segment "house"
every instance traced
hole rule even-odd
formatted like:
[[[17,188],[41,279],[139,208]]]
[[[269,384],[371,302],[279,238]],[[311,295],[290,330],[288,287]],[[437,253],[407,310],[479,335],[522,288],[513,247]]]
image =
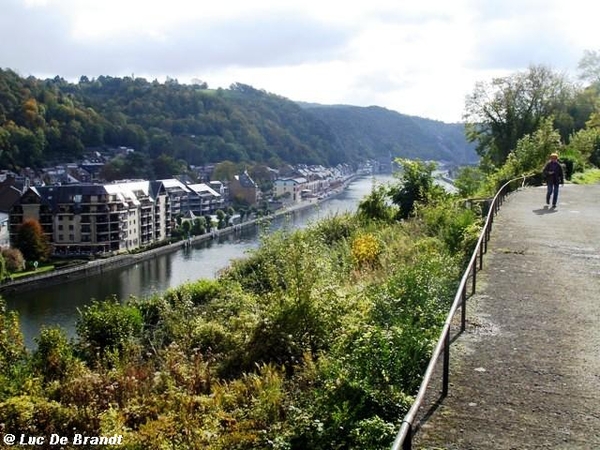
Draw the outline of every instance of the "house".
[[[302,192],[306,187],[308,180],[302,177],[291,178],[278,178],[274,183],[274,196],[281,199],[287,203],[296,203],[301,201],[302,197]]]
[[[259,199],[259,188],[246,171],[245,170],[242,174],[234,176],[234,179],[230,182],[229,187],[230,195],[232,199],[245,202],[249,205],[255,205]]]
[[[108,184],[84,184],[30,187],[11,208],[9,216],[9,230],[11,242],[15,238],[19,227],[25,220],[32,219],[39,221],[52,247],[55,254],[64,254],[118,252],[135,249],[168,239],[170,235],[170,215],[169,198],[163,184],[156,181],[127,181]]]
[[[14,184],[14,180],[10,178],[0,183],[0,212],[8,213],[13,205],[18,201],[22,193],[20,189]]]

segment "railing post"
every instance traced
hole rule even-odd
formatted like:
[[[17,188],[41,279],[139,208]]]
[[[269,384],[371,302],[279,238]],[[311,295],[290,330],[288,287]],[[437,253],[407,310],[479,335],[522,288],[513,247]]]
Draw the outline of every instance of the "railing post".
[[[408,430],[405,438],[403,442],[402,449],[405,450],[412,450],[412,437],[413,433],[412,428],[412,424],[408,423]]]
[[[484,232],[485,233],[483,241],[484,245],[484,249],[485,253],[487,253],[488,247],[488,242],[490,238],[489,226],[488,228],[487,226]]]
[[[484,248],[483,245],[480,245],[479,251],[480,255],[480,265],[479,267],[481,271],[483,268],[483,253]]]
[[[464,332],[466,328],[466,297],[467,299],[466,292],[466,287],[463,286],[461,297],[462,297],[461,312],[461,332]]]
[[[473,261],[473,265],[472,270],[473,274],[472,283],[472,294],[475,294],[476,288],[477,270],[477,266],[476,261],[477,260]]]
[[[449,362],[450,340],[450,334],[449,329],[444,338],[444,349],[443,360],[444,358],[443,367],[443,378],[442,397],[446,397],[448,395],[449,377]]]

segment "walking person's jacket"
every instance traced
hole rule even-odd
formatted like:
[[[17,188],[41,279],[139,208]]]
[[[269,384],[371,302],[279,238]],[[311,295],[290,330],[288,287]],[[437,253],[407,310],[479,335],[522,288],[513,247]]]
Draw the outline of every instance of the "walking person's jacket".
[[[557,161],[550,160],[545,166],[543,170],[544,175],[548,184],[552,184],[556,185],[564,183],[564,176],[562,167],[560,163]]]

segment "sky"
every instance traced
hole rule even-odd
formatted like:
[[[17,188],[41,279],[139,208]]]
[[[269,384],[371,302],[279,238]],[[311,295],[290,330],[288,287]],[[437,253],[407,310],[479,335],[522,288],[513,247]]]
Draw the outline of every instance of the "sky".
[[[162,82],[171,77],[181,83],[206,82],[210,88],[227,88],[233,83],[243,83],[296,101],[363,106],[379,106],[405,114],[448,122],[462,121],[466,96],[474,91],[475,84],[527,70],[530,65],[544,65],[577,81],[577,66],[585,50],[600,51],[600,35],[597,31],[597,17],[588,0],[361,0],[344,2],[335,0],[0,0],[0,68],[13,70],[23,77],[50,78],[57,76],[76,83],[85,74],[90,80],[102,75],[116,77],[134,76]]]

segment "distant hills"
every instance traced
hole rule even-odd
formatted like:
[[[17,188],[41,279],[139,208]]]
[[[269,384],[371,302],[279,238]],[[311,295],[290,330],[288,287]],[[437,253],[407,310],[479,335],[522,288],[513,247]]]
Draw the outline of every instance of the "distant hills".
[[[228,89],[209,89],[205,84],[183,85],[172,79],[162,83],[141,78],[101,76],[92,80],[82,77],[78,83],[70,83],[59,77],[43,80],[32,77],[23,78],[10,69],[0,69],[0,168],[40,167],[55,162],[72,161],[82,157],[90,148],[130,147],[145,155],[144,162],[171,160],[197,165],[225,161],[267,164],[273,167],[297,163],[332,165],[347,163],[355,165],[370,158],[393,156],[448,161],[459,165],[478,160],[473,148],[465,139],[462,125],[445,123],[404,115],[379,107],[329,106],[301,103],[236,82]],[[150,176],[160,164],[149,164],[138,175]]]
[[[413,116],[406,115],[377,106],[361,107],[342,105],[327,106],[308,103],[300,103],[301,106],[327,124],[337,138],[339,144],[345,151],[349,158],[354,159],[385,156],[389,154],[395,157],[429,160],[446,161],[458,164],[475,163],[478,159],[474,145],[466,141],[463,124],[451,124]]]

